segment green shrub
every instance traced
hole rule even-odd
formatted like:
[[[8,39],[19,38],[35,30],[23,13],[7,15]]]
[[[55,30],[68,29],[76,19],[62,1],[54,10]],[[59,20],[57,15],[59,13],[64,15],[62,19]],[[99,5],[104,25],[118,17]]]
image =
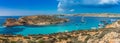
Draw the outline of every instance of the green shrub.
[[[18,43],[15,41],[11,41],[11,43]]]
[[[39,40],[38,43],[44,43],[44,40]]]

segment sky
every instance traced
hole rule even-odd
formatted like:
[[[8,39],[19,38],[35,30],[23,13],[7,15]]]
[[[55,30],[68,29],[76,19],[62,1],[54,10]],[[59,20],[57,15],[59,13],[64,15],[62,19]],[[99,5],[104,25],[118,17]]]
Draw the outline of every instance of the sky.
[[[9,16],[13,15],[11,16],[26,15],[31,15],[46,14],[59,14],[74,13],[88,13],[93,12],[91,13],[98,12],[109,12],[120,13],[120,3],[119,5],[120,1],[120,0],[0,0],[0,16]]]
[[[59,0],[58,7],[58,11],[66,13],[68,12],[69,14],[70,12],[77,13],[97,13],[95,12],[99,13],[97,12],[104,13],[111,13],[109,12],[114,13],[119,13],[120,9],[120,0]]]
[[[9,15],[7,16],[12,15],[25,15],[38,14],[48,14],[51,13],[49,14],[53,13],[51,14],[57,13],[57,9],[56,11],[58,2],[57,0],[0,0],[0,15],[5,15],[5,16]]]

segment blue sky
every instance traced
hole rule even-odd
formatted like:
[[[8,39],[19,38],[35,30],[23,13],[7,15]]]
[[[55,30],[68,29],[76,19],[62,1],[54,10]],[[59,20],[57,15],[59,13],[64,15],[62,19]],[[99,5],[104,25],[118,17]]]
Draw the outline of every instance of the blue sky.
[[[13,15],[11,16],[24,15],[28,15],[43,14],[59,14],[63,13],[61,14],[68,13],[93,13],[98,12],[102,13],[100,12],[104,13],[108,13],[111,12],[116,13],[120,13],[120,0],[0,0],[0,16],[9,16]]]
[[[10,8],[13,9],[11,8],[16,9],[22,9],[26,10],[24,9],[29,10],[50,10],[48,9],[52,10],[56,10],[54,9],[57,8],[57,1],[55,0],[0,0],[0,7]]]
[[[2,13],[8,15],[23,15],[21,14],[26,15],[29,15],[30,13],[33,14],[45,14],[46,12],[49,13],[57,13],[57,7],[58,1],[56,0],[0,0],[0,12],[1,14],[0,15],[2,15]],[[12,13],[15,12],[17,13]],[[12,14],[7,14],[10,13]],[[20,14],[18,14],[19,12]],[[26,14],[24,14],[24,13],[25,13]]]

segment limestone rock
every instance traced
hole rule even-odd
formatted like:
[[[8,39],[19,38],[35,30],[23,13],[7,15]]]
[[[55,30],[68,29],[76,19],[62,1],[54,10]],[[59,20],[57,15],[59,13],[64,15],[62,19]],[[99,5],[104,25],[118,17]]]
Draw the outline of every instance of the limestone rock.
[[[66,22],[70,20],[64,18],[60,18],[53,16],[41,15],[39,16],[28,16],[22,17],[17,20],[12,18],[8,18],[5,23],[4,26],[11,26],[24,25],[43,25],[56,24]]]
[[[120,20],[117,21],[111,24],[105,26],[105,28],[116,28],[120,27]]]

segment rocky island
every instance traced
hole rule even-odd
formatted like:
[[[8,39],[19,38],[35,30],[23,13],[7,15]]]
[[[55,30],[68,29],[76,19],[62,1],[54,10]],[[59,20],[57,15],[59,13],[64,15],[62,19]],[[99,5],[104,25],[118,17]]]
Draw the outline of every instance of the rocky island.
[[[25,16],[18,19],[10,18],[8,18],[4,24],[4,26],[13,26],[26,25],[43,25],[56,24],[66,22],[70,20],[63,18],[59,18],[55,16],[41,15],[39,16]]]

